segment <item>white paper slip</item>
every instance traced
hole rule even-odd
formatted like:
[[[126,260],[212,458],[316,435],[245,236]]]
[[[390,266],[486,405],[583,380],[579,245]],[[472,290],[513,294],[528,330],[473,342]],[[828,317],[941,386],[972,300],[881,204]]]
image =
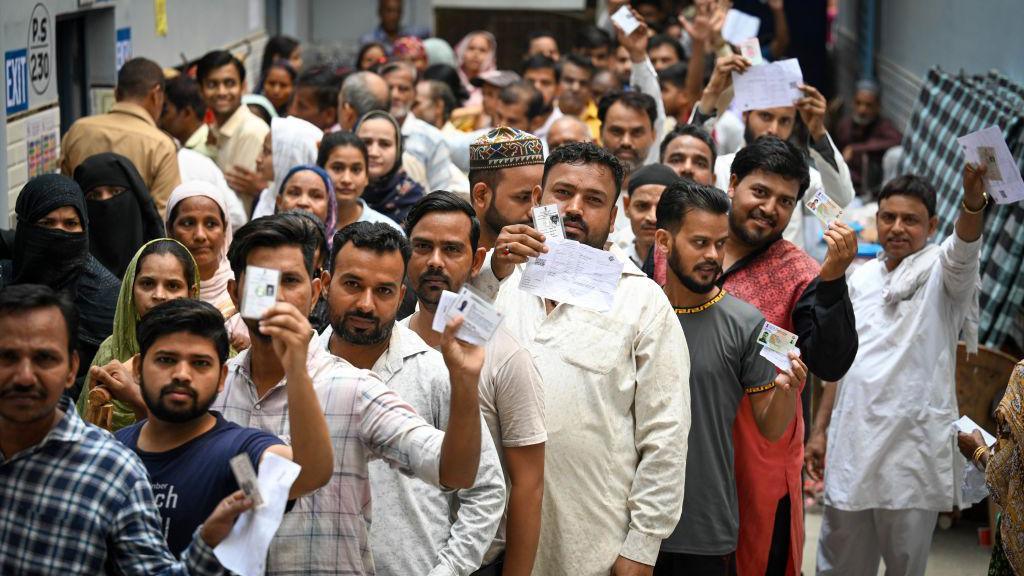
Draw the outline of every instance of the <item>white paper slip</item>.
[[[265,452],[260,464],[258,479],[259,489],[265,500],[265,505],[261,508],[248,510],[239,516],[226,539],[214,548],[214,554],[225,568],[242,576],[261,576],[265,573],[267,553],[271,542],[282,521],[290,489],[302,468],[290,460],[269,452]]]
[[[264,501],[260,492],[258,482],[258,478],[247,453],[243,453],[235,456],[229,460],[229,464],[239,488],[244,492],[246,496],[252,500],[254,508],[259,508],[264,505]]]
[[[803,83],[802,72],[797,59],[788,59],[751,67],[741,74],[733,72],[732,76],[735,94],[734,105],[739,112],[778,107],[793,106],[803,95],[798,86]]]
[[[448,319],[447,311],[458,298],[458,294],[443,289],[432,323],[432,329],[436,332],[443,333]]]
[[[842,208],[833,200],[827,195],[821,187],[817,187],[814,192],[805,202],[807,208],[817,216],[822,222],[826,230],[830,224],[841,219],[843,212]]]
[[[564,224],[556,204],[550,204],[548,205],[532,207],[532,214],[535,230],[544,235],[546,239],[554,238],[561,239],[565,239]]]
[[[605,312],[611,309],[624,264],[610,252],[596,249],[572,240],[556,240],[550,239],[546,242],[549,252],[529,261],[525,268],[519,285],[520,289],[540,297],[589,309],[598,312]]]
[[[991,435],[970,418],[965,415],[954,423],[955,429],[959,432],[970,434],[975,430],[979,430],[987,447],[992,447],[996,442],[996,438]]]
[[[456,334],[457,338],[474,345],[482,346],[488,342],[493,336],[501,322],[503,317],[494,307],[492,303],[477,293],[467,285],[464,285],[456,299],[446,311],[448,321],[457,314],[463,316],[463,324]]]
[[[612,20],[623,32],[627,36],[631,34],[640,24],[629,8],[628,3],[610,16]]]
[[[759,41],[757,37],[752,37],[741,42],[738,46],[743,57],[750,61],[752,65],[760,65],[764,63]]]
[[[248,319],[259,320],[267,310],[275,304],[279,287],[280,271],[278,270],[253,266],[247,266],[246,268],[242,299],[241,316]]]
[[[985,177],[986,191],[995,202],[1001,204],[1011,203],[1024,199],[1024,180],[998,126],[992,126],[958,138],[959,143],[968,162],[988,164]]]
[[[792,368],[791,362],[788,356],[790,351],[796,351],[799,355],[799,351],[796,347],[797,339],[796,335],[778,326],[766,321],[757,339],[758,343],[762,345],[761,355],[770,361],[780,369],[786,371]]]
[[[759,18],[735,9],[729,9],[723,24],[722,33],[723,38],[731,44],[738,45],[745,40],[758,35],[761,23]]]

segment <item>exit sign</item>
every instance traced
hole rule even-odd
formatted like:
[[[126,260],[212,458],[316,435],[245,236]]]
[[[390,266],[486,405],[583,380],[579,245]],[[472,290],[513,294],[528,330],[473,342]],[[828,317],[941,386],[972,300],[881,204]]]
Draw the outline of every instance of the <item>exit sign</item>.
[[[6,114],[10,115],[17,112],[27,110],[29,98],[28,85],[28,57],[26,48],[6,52],[4,69],[6,90]]]

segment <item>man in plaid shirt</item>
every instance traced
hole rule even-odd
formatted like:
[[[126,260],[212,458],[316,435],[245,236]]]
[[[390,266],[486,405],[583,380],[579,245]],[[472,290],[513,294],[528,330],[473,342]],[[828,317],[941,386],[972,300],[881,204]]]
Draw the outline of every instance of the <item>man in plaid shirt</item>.
[[[129,575],[220,574],[224,571],[211,550],[226,537],[237,515],[252,505],[239,491],[225,499],[200,528],[178,562],[167,549],[145,468],[135,455],[106,432],[84,424],[62,391],[73,384],[79,361],[76,351],[77,314],[70,303],[46,286],[17,285],[0,292],[0,511],[0,574],[98,574],[110,571]]]

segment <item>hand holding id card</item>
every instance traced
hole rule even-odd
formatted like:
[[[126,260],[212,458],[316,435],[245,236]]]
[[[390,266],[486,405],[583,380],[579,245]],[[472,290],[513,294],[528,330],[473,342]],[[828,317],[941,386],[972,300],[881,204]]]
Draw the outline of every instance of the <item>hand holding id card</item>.
[[[562,217],[559,213],[557,204],[550,204],[548,205],[532,207],[532,216],[534,224],[534,229],[544,235],[546,240],[552,238],[565,239],[564,225]]]
[[[280,282],[280,270],[251,266],[247,266],[244,280],[241,307],[241,316],[246,319],[257,320],[261,319],[265,312],[276,303]]]
[[[253,508],[261,508],[264,504],[259,488],[257,476],[248,453],[242,453],[230,458],[229,463],[235,479],[239,487],[247,497],[253,501]]]
[[[829,227],[831,223],[840,220],[843,213],[842,208],[830,197],[826,194],[822,188],[818,187],[810,197],[805,202],[807,208],[813,212],[822,222],[825,229]]]
[[[781,370],[788,371],[792,369],[792,363],[788,356],[789,352],[794,351],[799,355],[799,350],[796,345],[798,339],[797,335],[766,321],[756,341],[763,346],[760,355],[770,361]]]
[[[491,303],[467,286],[463,286],[458,294],[443,290],[432,324],[432,329],[442,334],[449,320],[457,314],[463,317],[463,324],[456,334],[457,338],[470,344],[481,346],[485,344],[492,338],[503,318],[502,314],[497,311]]]

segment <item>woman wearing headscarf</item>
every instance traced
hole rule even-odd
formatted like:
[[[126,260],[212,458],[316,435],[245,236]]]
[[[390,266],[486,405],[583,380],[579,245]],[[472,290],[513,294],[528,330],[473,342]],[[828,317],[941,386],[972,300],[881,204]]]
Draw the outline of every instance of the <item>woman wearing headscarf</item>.
[[[48,174],[30,179],[21,190],[15,205],[17,223],[12,260],[0,262],[0,289],[13,284],[41,284],[66,293],[79,312],[78,345],[80,364],[77,385],[67,392],[73,398],[77,396],[81,381],[99,346],[111,333],[120,282],[89,252],[88,217],[84,195],[76,182],[62,175]]]
[[[316,216],[324,227],[324,233],[328,246],[332,244],[337,216],[337,201],[330,176],[320,166],[303,164],[291,168],[285,176],[281,184],[281,190],[277,196],[276,205],[276,212],[286,212],[296,210],[306,211]]]
[[[383,44],[376,42],[371,42],[364,45],[360,48],[355,61],[356,71],[374,71],[378,67],[387,62],[387,52],[386,48]]]
[[[405,61],[413,65],[416,69],[417,75],[421,76],[428,66],[428,57],[423,42],[420,38],[413,36],[405,36],[397,39],[393,45],[393,55],[394,59]]]
[[[284,118],[276,118],[272,120],[270,132],[267,134],[264,149],[271,150],[270,161],[273,183],[261,193],[252,215],[253,219],[274,214],[276,205],[276,199],[281,190],[281,186],[285,177],[294,166],[303,165],[311,165],[315,163],[319,144],[323,137],[323,131],[309,122],[297,117],[291,116]],[[265,170],[267,165],[265,154],[257,161],[257,170]]]
[[[250,343],[248,331],[231,299],[227,289],[228,281],[234,278],[227,256],[228,249],[232,240],[232,231],[225,217],[227,204],[222,189],[203,181],[190,181],[179,185],[172,193],[168,201],[166,228],[169,236],[186,246],[195,259],[200,275],[200,299],[215,306],[224,315],[232,346],[237,351],[247,349]]]
[[[102,265],[119,278],[123,277],[127,267],[137,249],[147,241],[164,236],[165,232],[163,222],[148,189],[131,161],[125,157],[114,153],[100,153],[88,158],[74,170],[74,179],[84,192],[89,224],[88,234],[90,251]]]
[[[482,93],[480,88],[472,85],[470,81],[482,73],[496,69],[496,39],[492,33],[485,31],[475,31],[467,34],[456,46],[455,50],[458,61],[458,71],[464,87],[470,96],[464,105],[469,106],[477,106],[482,105]]]
[[[99,409],[94,395],[90,403],[90,394],[95,384],[95,367],[104,370],[112,361],[127,362],[140,351],[135,333],[137,324],[148,311],[160,303],[179,298],[199,299],[200,283],[199,273],[194,259],[185,246],[173,239],[161,238],[146,243],[135,254],[128,266],[120,289],[111,336],[104,340],[91,363],[90,370],[76,405],[78,411],[83,417]],[[100,426],[113,431],[136,422],[136,415],[131,407],[113,399],[110,419]],[[92,419],[88,420],[95,424],[102,424]]]
[[[392,115],[383,111],[374,111],[366,114],[356,123],[355,131],[357,135],[365,144],[368,152],[370,181],[363,194],[363,198],[370,207],[397,222],[402,225],[411,207],[425,194],[423,187],[408,176],[402,167],[402,137],[399,125]]]
[[[1002,509],[997,521],[997,528],[988,572],[989,576],[1011,576],[1015,574],[1024,574],[1024,360],[1015,366],[995,414],[997,425],[997,440],[995,452],[991,454],[980,432],[976,430],[970,435],[958,433],[958,442],[961,453],[985,471],[986,481],[993,499]]]

